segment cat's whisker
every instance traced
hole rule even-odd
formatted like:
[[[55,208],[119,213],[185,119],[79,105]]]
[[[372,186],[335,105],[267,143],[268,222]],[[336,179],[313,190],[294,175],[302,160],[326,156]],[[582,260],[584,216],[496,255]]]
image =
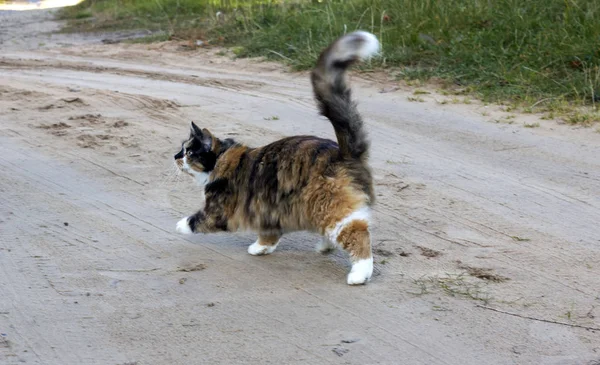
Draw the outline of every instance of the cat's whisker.
[[[173,182],[177,182],[178,179],[181,171],[175,164],[173,164],[164,172],[159,184],[160,187],[163,187],[168,184],[172,184]]]

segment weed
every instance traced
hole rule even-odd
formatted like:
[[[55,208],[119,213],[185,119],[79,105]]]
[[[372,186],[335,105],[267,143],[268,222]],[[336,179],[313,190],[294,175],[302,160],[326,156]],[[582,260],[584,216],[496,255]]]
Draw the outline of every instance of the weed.
[[[490,295],[485,290],[486,284],[473,283],[467,280],[463,274],[450,274],[443,277],[424,277],[413,281],[413,284],[417,286],[419,291],[411,294],[418,295],[423,295],[432,293],[437,289],[441,289],[448,295],[454,297],[461,297],[482,302],[482,303],[487,305],[491,299]]]
[[[422,86],[423,82],[423,81],[416,79],[407,79],[406,82],[407,86]],[[403,78],[402,76],[402,74],[398,75],[401,76],[398,78]],[[404,78],[406,78],[406,74],[405,76]]]
[[[536,128],[540,127],[540,123],[539,122],[536,122],[532,123],[524,123],[524,127],[527,128]]]
[[[262,119],[267,120],[271,120],[276,121],[280,119],[278,116],[273,116],[269,117],[265,117]]]
[[[517,236],[511,236],[512,239],[518,242],[523,242],[532,241],[528,238],[524,238]]]
[[[573,319],[575,307],[575,303],[571,303],[569,310],[568,310],[564,313],[563,317],[569,320],[570,321]]]
[[[400,161],[396,160],[386,160],[386,163],[391,165],[395,165],[406,164],[409,163],[404,160]]]
[[[443,278],[437,278],[438,284],[444,291],[447,294],[454,297],[463,297],[482,302],[487,305],[491,299],[488,293],[483,290],[481,285],[474,284],[466,281],[465,280],[463,275],[454,275]]]
[[[430,94],[430,92],[424,90],[418,89],[413,92],[413,95],[423,95]]]
[[[423,278],[419,278],[421,279],[417,279],[413,280],[413,284],[418,287],[419,291],[420,292],[411,293],[419,296],[429,294],[431,293],[429,285],[428,285],[431,280],[432,279]]]
[[[407,96],[407,100],[413,102],[425,102],[425,100],[423,98],[419,97],[413,97],[409,96],[408,98]]]

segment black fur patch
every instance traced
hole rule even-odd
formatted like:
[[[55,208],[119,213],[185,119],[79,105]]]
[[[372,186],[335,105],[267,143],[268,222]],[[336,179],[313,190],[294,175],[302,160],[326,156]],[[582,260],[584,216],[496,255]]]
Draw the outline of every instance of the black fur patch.
[[[312,164],[314,164],[318,158],[323,153],[332,149],[336,149],[338,148],[337,143],[334,142],[329,140],[322,140],[316,148],[314,149],[312,157]]]
[[[222,231],[228,231],[228,222],[227,218],[223,217],[224,216],[220,216],[216,219],[215,224],[215,228]]]
[[[237,142],[234,140],[230,138],[227,138],[227,139],[220,141],[220,148],[219,155],[220,155],[226,151],[226,150],[235,145],[237,145]]]
[[[268,205],[276,209],[280,202],[279,195],[279,189],[278,174],[280,166],[279,161],[282,160],[292,159],[300,144],[306,141],[315,139],[315,137],[307,136],[298,136],[294,137],[288,137],[261,148],[250,169],[249,182],[249,187],[246,199],[245,208],[246,214],[252,215],[251,209],[252,201],[257,198]]]
[[[174,157],[175,160],[182,159],[184,156],[184,151],[183,146],[181,149]]]
[[[218,178],[205,186],[205,192],[207,195],[228,194],[230,189],[229,184],[229,180],[225,178]]]
[[[201,153],[199,157],[200,161],[204,167],[205,171],[209,172],[213,170],[215,166],[217,158],[217,156],[214,152],[210,151],[209,152],[205,152]]]
[[[196,233],[197,231],[197,226],[199,222],[203,221],[205,217],[203,212],[198,212],[197,213],[193,215],[188,218],[188,223],[190,228],[192,232]]]

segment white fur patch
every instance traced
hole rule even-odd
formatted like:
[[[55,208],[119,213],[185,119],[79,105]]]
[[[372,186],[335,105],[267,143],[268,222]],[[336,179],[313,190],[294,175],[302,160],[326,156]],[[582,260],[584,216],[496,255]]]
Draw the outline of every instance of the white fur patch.
[[[193,175],[195,180],[197,184],[198,185],[202,187],[206,185],[207,184],[209,180],[210,174],[206,172],[200,172],[193,170],[190,166],[187,161],[187,157],[186,155],[183,159],[183,169]]]
[[[196,171],[192,172],[195,178],[196,184],[201,187],[203,187],[207,184],[209,180],[210,174],[205,172],[194,172]]]
[[[189,217],[185,217],[179,221],[178,222],[176,226],[176,231],[181,234],[191,234],[193,233],[189,225]]]
[[[331,242],[339,245],[340,244],[337,240],[337,238],[341,232],[347,225],[353,221],[358,220],[366,221],[368,224],[370,221],[370,209],[367,207],[363,207],[353,212],[338,222],[334,228],[326,233],[328,238]]]
[[[367,259],[361,259],[357,261],[353,264],[352,268],[347,278],[347,283],[350,285],[358,285],[363,284],[371,278],[373,270],[373,258],[371,257]]]
[[[365,60],[379,53],[380,48],[380,44],[376,36],[371,33],[364,31],[356,31],[343,36],[339,41],[332,55],[331,63],[334,60],[348,60],[357,57],[361,60]],[[362,42],[356,42],[359,38]]]
[[[380,44],[377,38],[374,34],[364,31],[358,31],[351,33],[364,39],[364,42],[361,47],[356,50],[359,57],[363,60],[367,59],[375,55],[379,52],[380,48]]]
[[[248,253],[252,255],[267,255],[272,253],[276,248],[279,242],[278,242],[273,245],[261,245],[258,240],[248,247]]]

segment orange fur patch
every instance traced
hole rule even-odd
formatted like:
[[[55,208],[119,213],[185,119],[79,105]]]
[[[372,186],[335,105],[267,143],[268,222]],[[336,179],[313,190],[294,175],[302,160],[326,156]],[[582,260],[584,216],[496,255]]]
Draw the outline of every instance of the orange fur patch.
[[[215,168],[213,175],[217,176],[221,176],[230,178],[233,177],[233,174],[240,161],[241,156],[249,150],[249,148],[245,146],[234,146],[229,149],[219,159],[218,163]]]
[[[313,177],[303,193],[305,199],[307,211],[306,214],[310,217],[310,221],[315,225],[319,233],[324,234],[326,230],[332,228],[340,221],[361,206],[365,204],[366,197],[362,192],[352,188],[350,179],[341,170],[336,177],[330,178],[319,176]]]
[[[355,220],[346,225],[338,235],[337,240],[342,247],[348,252],[353,260],[364,259],[371,257],[371,250],[370,235],[367,222],[362,220]]]

